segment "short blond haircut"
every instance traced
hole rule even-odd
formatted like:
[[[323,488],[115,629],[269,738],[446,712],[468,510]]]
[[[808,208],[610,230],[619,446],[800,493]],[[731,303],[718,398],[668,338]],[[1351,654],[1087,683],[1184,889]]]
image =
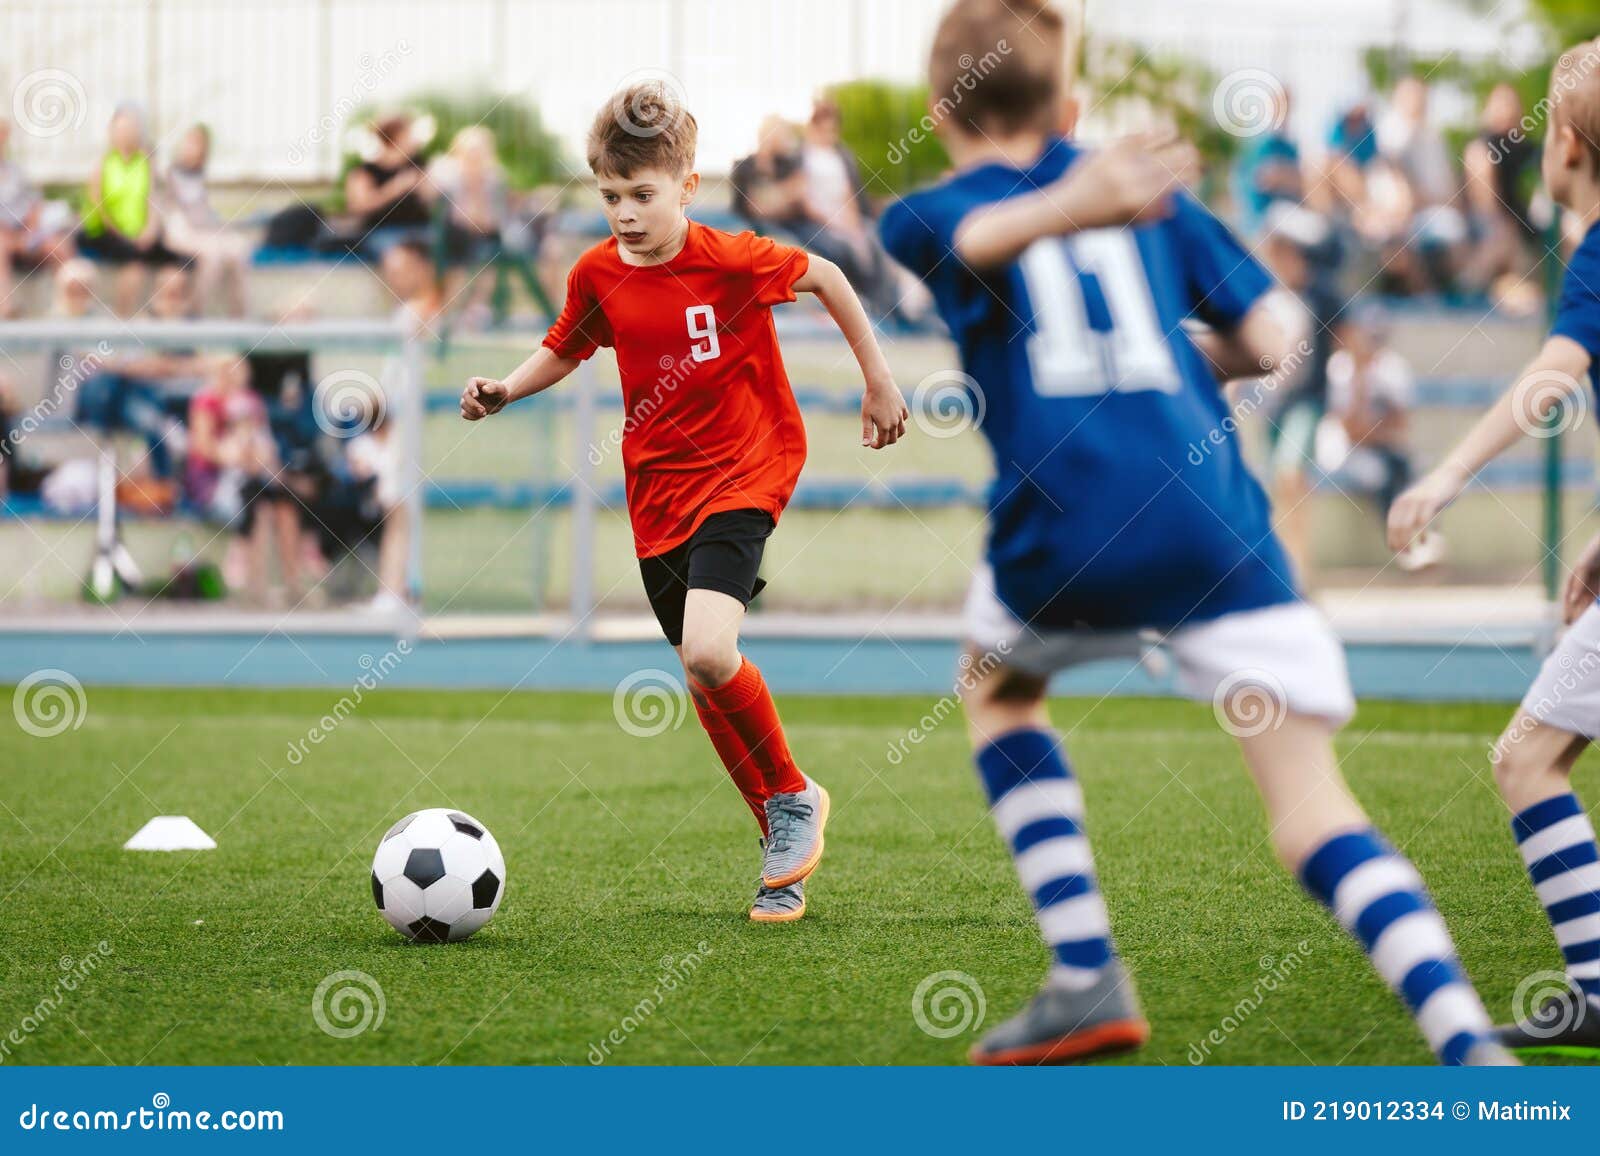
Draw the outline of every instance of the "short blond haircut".
[[[587,163],[596,176],[630,177],[643,169],[660,168],[682,178],[693,169],[697,143],[697,123],[668,84],[653,80],[637,83],[614,94],[596,116],[587,139]]]
[[[1557,118],[1555,125],[1572,127],[1579,138],[1586,143],[1592,160],[1600,165],[1600,39],[1580,42],[1561,54],[1552,73],[1550,100]]]
[[[956,0],[937,27],[929,61],[930,103],[938,120],[951,120],[971,132],[1007,132],[1053,125],[1069,76],[1067,60],[1076,45],[1076,34],[1067,17],[1049,0]]]

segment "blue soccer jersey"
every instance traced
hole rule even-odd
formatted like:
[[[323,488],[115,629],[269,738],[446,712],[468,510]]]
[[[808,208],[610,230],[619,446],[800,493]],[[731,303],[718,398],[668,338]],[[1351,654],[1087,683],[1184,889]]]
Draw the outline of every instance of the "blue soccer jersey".
[[[1591,359],[1591,365],[1600,364],[1600,223],[1591,228],[1569,263],[1552,335],[1565,337],[1577,343],[1587,351]]]
[[[997,594],[1011,612],[1037,629],[1171,627],[1297,599],[1288,561],[1271,529],[1269,501],[1241,458],[1229,409],[1212,370],[1181,327],[1191,317],[1224,329],[1240,321],[1270,287],[1270,278],[1215,218],[1187,196],[1178,196],[1172,216],[1139,228],[1096,230],[1038,240],[1010,267],[982,274],[965,267],[952,248],[957,225],[976,208],[1049,185],[1082,154],[1066,140],[1055,140],[1026,170],[996,163],[964,172],[891,206],[880,227],[887,251],[927,283],[960,352],[995,460],[988,549]]]

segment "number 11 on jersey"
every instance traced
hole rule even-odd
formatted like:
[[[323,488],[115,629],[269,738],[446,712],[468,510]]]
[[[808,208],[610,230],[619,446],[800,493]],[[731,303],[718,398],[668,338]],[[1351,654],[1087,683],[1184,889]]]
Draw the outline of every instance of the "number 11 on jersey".
[[[1034,330],[1027,343],[1035,391],[1042,396],[1086,396],[1117,392],[1154,391],[1177,393],[1182,380],[1162,330],[1135,236],[1126,229],[1103,229],[1036,241],[1025,250],[1018,262],[1032,308]],[[1095,277],[1111,322],[1109,331],[1091,326],[1082,277]]]

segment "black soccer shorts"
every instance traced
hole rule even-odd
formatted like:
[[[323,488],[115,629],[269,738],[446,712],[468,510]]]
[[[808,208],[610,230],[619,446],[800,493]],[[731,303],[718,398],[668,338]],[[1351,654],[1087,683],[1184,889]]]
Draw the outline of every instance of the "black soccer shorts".
[[[689,589],[706,589],[721,592],[748,604],[767,585],[758,575],[766,541],[776,525],[766,510],[742,509],[711,514],[687,540],[663,554],[638,560],[648,600],[669,643],[681,646],[686,598]]]

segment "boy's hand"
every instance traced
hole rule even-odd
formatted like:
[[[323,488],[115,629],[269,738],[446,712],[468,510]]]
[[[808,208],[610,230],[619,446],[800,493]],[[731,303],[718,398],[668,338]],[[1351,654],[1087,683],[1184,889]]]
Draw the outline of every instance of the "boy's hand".
[[[1591,540],[1575,563],[1566,585],[1563,602],[1564,622],[1570,625],[1600,598],[1600,535]]]
[[[1391,550],[1398,552],[1407,549],[1440,512],[1453,502],[1465,487],[1466,480],[1453,471],[1441,467],[1401,494],[1394,502],[1389,512],[1387,524],[1387,544]]]
[[[869,385],[864,394],[862,406],[862,446],[880,450],[893,444],[905,435],[909,412],[900,389],[891,381],[876,385]]]
[[[1147,133],[1128,137],[1087,155],[1056,183],[1057,203],[1078,230],[1122,226],[1158,219],[1168,214],[1172,195],[1197,177],[1199,170],[1199,151],[1174,133]]]
[[[475,421],[499,412],[508,403],[508,388],[500,381],[474,376],[468,382],[463,392],[460,405],[461,416],[468,421]]]

